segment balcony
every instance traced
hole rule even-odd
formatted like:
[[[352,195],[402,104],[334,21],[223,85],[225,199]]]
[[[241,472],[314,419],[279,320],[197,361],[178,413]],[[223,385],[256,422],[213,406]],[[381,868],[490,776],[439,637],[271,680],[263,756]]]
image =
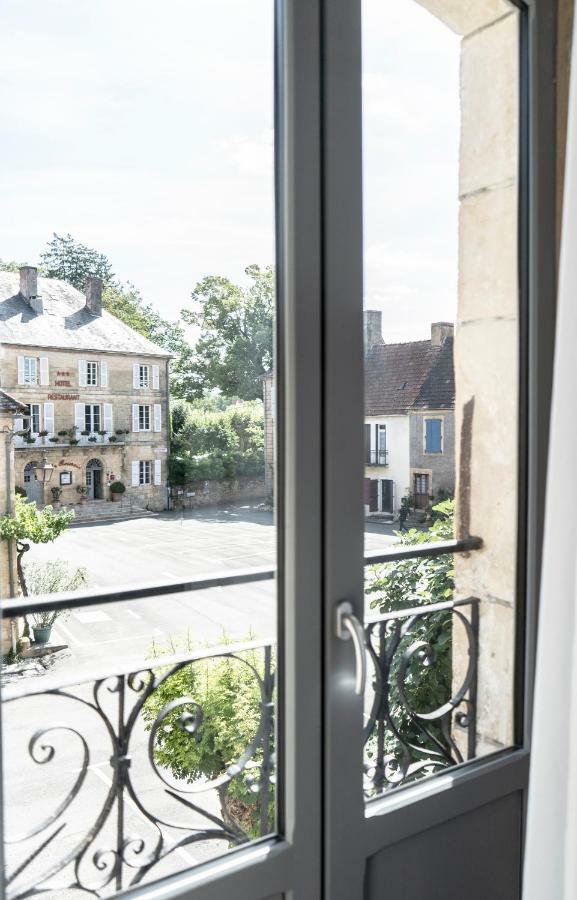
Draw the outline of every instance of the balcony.
[[[388,466],[388,450],[372,450],[366,452],[366,457],[365,462],[367,466]]]
[[[52,677],[45,683],[7,685],[2,692],[4,754],[23,744],[32,772],[37,765],[39,791],[55,771],[53,807],[45,807],[38,823],[17,829],[6,841],[5,897],[20,900],[48,890],[50,898],[68,891],[81,891],[100,898],[167,874],[170,865],[183,868],[177,857],[210,842],[215,855],[273,832],[276,796],[275,751],[275,642],[269,639],[220,646],[134,662],[83,677]],[[363,630],[366,687],[364,705],[364,791],[367,802],[476,756],[478,621],[478,599],[471,597],[461,600],[451,599],[367,616]],[[239,720],[250,722],[238,756],[207,778],[180,770],[178,778],[171,776],[167,753],[174,742],[193,766],[198,747],[214,726],[215,709],[196,692],[216,667],[231,664],[240,670]],[[183,583],[121,590],[107,595],[82,593],[8,600],[0,613],[6,619],[41,610],[86,608],[178,593],[182,594],[275,579],[273,569],[255,569]],[[432,709],[420,691],[443,664],[453,666],[446,644],[455,627],[463,629],[467,639],[467,664],[459,683],[449,681],[441,702]],[[367,567],[474,551],[482,545],[478,538],[397,547],[365,557]],[[95,805],[93,767],[106,787],[103,801]],[[234,797],[249,797],[251,816],[239,817]],[[251,714],[247,717],[247,696],[252,696]],[[72,812],[80,807],[80,827]]]
[[[14,444],[15,449],[35,450],[40,448],[44,450],[77,447],[116,446],[125,444],[129,431],[118,429],[118,431],[103,434],[95,433],[84,434],[71,430],[61,433],[33,434],[26,432],[15,433]]]

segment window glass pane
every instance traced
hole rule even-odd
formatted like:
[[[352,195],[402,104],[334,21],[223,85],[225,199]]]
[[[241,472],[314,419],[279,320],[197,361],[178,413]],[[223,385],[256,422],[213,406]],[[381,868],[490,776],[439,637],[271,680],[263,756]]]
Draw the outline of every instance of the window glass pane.
[[[13,464],[0,454],[0,524],[32,510],[51,523],[44,543],[38,531],[25,552],[0,539],[0,597],[27,594],[27,621],[21,609],[2,620],[2,744],[4,851],[10,891],[22,898],[36,891],[49,900],[87,896],[108,896],[194,866],[276,831],[275,712],[276,609],[275,404],[273,345],[275,301],[274,140],[274,5],[270,0],[151,3],[147,0],[60,1],[10,0],[0,4],[0,66],[5,98],[0,134],[2,193],[0,284],[1,385],[16,401],[0,425],[9,428],[27,413],[33,434],[14,436]],[[30,611],[39,593],[73,592],[66,608]],[[92,602],[78,606],[80,591],[97,592]],[[255,569],[254,580],[238,582],[237,572]],[[208,588],[204,581],[229,578],[231,583]],[[122,601],[122,589],[147,591]],[[3,341],[9,328],[15,345]]]
[[[366,548],[368,555],[450,539],[482,538],[482,547],[469,551],[366,565],[366,633],[374,675],[366,696],[365,790],[369,799],[513,743],[514,632],[516,603],[519,332],[518,248],[519,10],[511,3],[435,3],[422,0],[363,0],[363,71],[365,326],[365,434],[374,441],[365,470]],[[386,455],[381,454],[381,434],[386,428]]]

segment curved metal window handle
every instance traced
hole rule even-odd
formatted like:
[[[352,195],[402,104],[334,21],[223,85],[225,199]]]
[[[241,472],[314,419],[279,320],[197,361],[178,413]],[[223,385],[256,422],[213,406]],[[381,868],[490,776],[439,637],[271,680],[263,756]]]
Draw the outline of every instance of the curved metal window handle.
[[[356,668],[355,691],[356,695],[363,695],[365,690],[367,671],[364,630],[362,624],[354,614],[352,603],[343,600],[336,608],[336,635],[341,640],[352,639],[355,653]]]

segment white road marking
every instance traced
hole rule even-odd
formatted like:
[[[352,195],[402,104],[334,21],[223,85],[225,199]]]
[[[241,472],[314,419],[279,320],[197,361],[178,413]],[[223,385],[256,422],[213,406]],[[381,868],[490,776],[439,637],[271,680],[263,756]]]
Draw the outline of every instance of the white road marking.
[[[133,617],[137,619],[141,619],[142,617],[140,614],[131,609],[126,609],[126,612]]]
[[[79,611],[73,612],[73,616],[82,624],[90,624],[100,622],[111,621],[111,616],[107,613],[100,610]]]

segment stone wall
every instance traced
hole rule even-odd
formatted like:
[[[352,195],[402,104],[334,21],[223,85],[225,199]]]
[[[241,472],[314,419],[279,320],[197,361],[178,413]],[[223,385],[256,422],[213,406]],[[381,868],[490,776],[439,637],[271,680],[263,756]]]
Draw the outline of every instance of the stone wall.
[[[411,491],[414,473],[428,473],[430,477],[430,489],[433,496],[438,500],[440,492],[447,494],[454,495],[455,487],[455,421],[454,412],[450,410],[428,411],[421,413],[411,413],[409,417],[410,429],[410,447]],[[442,432],[443,436],[441,454],[424,453],[424,423],[426,418],[439,418],[443,420]]]
[[[267,497],[265,477],[242,476],[233,479],[196,481],[183,485],[176,485],[171,488],[171,506],[175,508],[181,504],[188,508],[195,508],[225,504],[233,504],[249,500],[263,500]]]

